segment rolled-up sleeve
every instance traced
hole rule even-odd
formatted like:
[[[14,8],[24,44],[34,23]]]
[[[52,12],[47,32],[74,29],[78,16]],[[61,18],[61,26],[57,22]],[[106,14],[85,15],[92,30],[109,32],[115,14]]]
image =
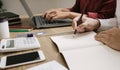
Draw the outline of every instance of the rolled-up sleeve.
[[[115,18],[105,19],[97,19],[99,20],[101,25],[98,30],[98,31],[102,31],[107,30],[114,27],[118,27],[118,22],[116,16]]]

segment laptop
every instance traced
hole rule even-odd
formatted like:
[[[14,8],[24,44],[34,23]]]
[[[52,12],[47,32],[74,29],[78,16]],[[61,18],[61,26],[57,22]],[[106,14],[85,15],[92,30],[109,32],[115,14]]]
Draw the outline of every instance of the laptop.
[[[46,21],[42,15],[36,16],[34,16],[29,7],[27,4],[28,3],[24,0],[20,0],[21,3],[27,13],[31,19],[33,24],[34,28],[39,29],[39,28],[43,28],[56,27],[66,26],[70,26],[72,22],[72,20],[70,19],[59,19],[49,22],[51,21]]]

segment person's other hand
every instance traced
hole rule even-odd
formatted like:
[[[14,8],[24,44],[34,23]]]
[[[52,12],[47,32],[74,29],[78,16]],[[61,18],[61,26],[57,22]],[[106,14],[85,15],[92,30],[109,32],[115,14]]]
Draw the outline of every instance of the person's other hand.
[[[49,21],[52,21],[56,19],[63,19],[68,18],[69,12],[63,12],[59,11],[55,11],[47,15],[45,19]]]
[[[82,22],[81,24],[77,26],[77,22],[79,19],[79,17],[74,18],[73,21],[72,25],[73,29],[76,29],[78,31],[76,32],[81,32],[92,31],[98,28],[99,28],[100,23],[99,22],[97,19],[90,18],[86,16],[84,16],[83,15]]]
[[[53,14],[55,13],[53,12],[60,11],[59,9],[52,9],[47,11],[46,11],[44,15],[44,17],[47,21],[48,20],[50,19],[50,15]]]
[[[68,14],[69,16],[69,11],[64,11],[64,9],[52,9],[47,11],[46,11],[44,15],[44,18],[49,21],[50,21],[60,18],[67,18]]]
[[[119,50],[120,50],[120,29],[119,29],[115,27],[106,31],[103,31],[97,34],[95,37],[96,40],[100,41],[105,44],[114,49]]]

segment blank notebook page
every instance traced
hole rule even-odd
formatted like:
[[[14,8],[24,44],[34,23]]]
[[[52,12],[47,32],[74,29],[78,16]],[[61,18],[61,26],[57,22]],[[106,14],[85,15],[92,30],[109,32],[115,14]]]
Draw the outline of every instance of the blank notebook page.
[[[120,70],[120,52],[118,51],[116,51],[106,46],[99,46],[95,47],[91,47],[82,49],[71,50],[69,51],[65,51],[61,54],[63,54],[65,58],[67,63],[70,70]]]
[[[94,36],[97,34],[94,32],[85,32],[87,33],[82,33],[78,34],[74,37],[73,38],[74,34],[64,35],[57,36],[53,36],[51,37],[52,41],[56,43],[58,47],[60,52],[62,51],[74,49],[82,48],[96,46],[97,45],[101,45],[102,43],[95,40]]]

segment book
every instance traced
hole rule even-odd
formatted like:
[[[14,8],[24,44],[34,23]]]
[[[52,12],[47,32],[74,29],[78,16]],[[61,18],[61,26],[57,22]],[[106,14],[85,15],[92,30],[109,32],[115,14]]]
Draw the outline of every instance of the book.
[[[18,18],[14,19],[12,18],[7,20],[10,22],[22,21],[21,20],[18,16]]]
[[[9,31],[12,32],[28,32],[33,30],[33,27],[31,26],[9,26]]]
[[[8,18],[19,17],[19,15],[15,13],[11,12],[3,12],[5,13],[0,13],[0,16],[4,16]]]
[[[15,29],[13,28],[18,29],[33,29],[33,27],[31,26],[9,26],[10,29]]]
[[[9,32],[27,32],[32,31],[32,29],[9,29]]]
[[[53,36],[50,37],[52,41],[56,44],[59,51],[63,56],[70,70],[120,70],[120,52],[112,49],[100,42],[95,40],[94,36],[97,34],[94,32],[85,32],[87,33],[83,33],[77,34],[74,38],[74,34],[63,35]]]
[[[20,25],[22,24],[21,21],[11,21],[13,22],[9,21],[9,26]]]
[[[3,12],[5,13],[0,13],[0,17],[6,17],[8,19],[9,25],[18,24],[22,24],[20,23],[14,23],[17,22],[21,22],[21,20],[18,14],[11,12]]]

